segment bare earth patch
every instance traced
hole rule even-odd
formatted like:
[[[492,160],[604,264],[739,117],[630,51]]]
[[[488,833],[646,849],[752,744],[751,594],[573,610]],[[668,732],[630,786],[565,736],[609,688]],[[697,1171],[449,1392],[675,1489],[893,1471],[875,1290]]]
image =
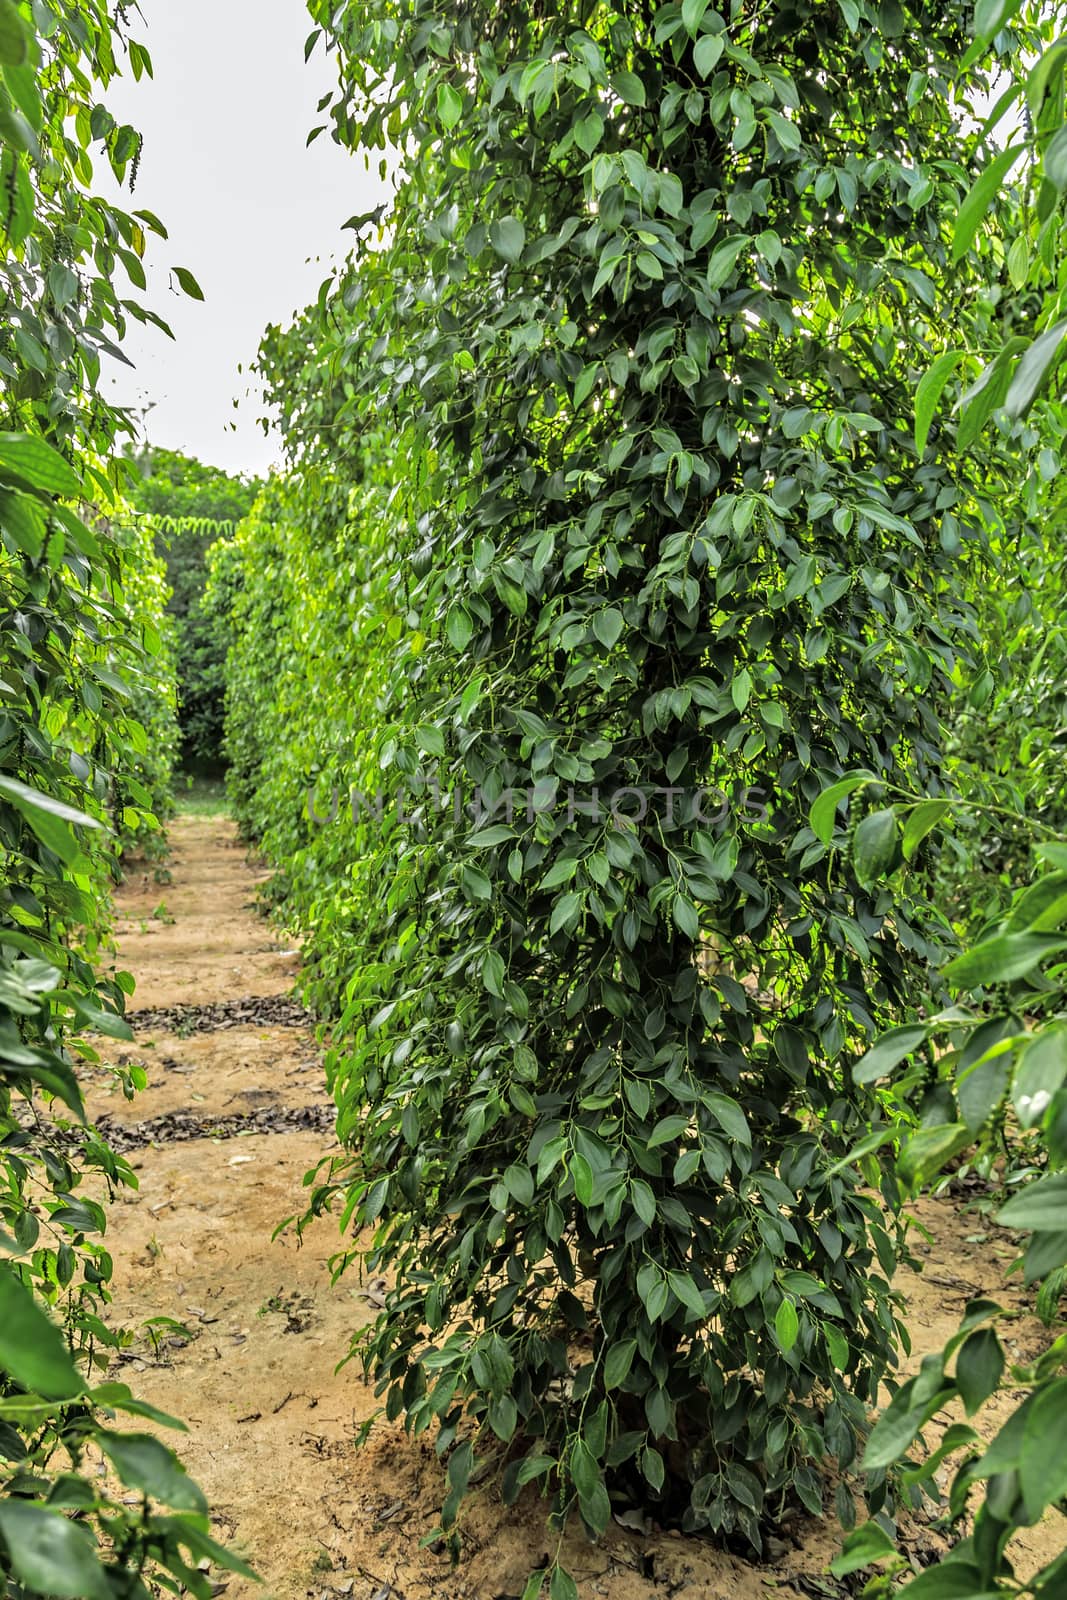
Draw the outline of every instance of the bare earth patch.
[[[436,1526],[443,1477],[430,1444],[383,1425],[361,1451],[353,1441],[377,1405],[355,1362],[337,1371],[353,1333],[373,1319],[374,1306],[354,1269],[331,1286],[327,1260],[341,1241],[328,1219],[297,1240],[292,1227],[271,1238],[280,1222],[304,1209],[304,1175],[332,1149],[331,1113],[313,1033],[286,996],[298,972],[298,958],[255,913],[256,875],[225,817],[182,817],[172,826],[171,882],[160,885],[151,870],[134,874],[120,896],[119,955],[138,980],[135,1043],[115,1046],[113,1056],[145,1067],[149,1087],[128,1104],[102,1071],[88,1082],[90,1111],[129,1152],[141,1189],[112,1208],[109,1243],[116,1262],[114,1319],[137,1336],[111,1369],[141,1396],[188,1422],[178,1450],[213,1504],[217,1535],[246,1553],[266,1581],[263,1588],[221,1576],[231,1600],[253,1595],[291,1600],[506,1600],[521,1595],[528,1572],[554,1553],[535,1491],[509,1512],[489,1484],[477,1491],[463,1524],[463,1556],[455,1570],[441,1547],[420,1545]],[[583,1599],[638,1600],[756,1600],[767,1595],[829,1597],[847,1592],[826,1573],[841,1536],[833,1520],[788,1528],[766,1565],[753,1565],[695,1539],[653,1528],[646,1536],[618,1526],[596,1547],[575,1530],[564,1547]],[[955,1327],[967,1299],[984,1292],[1011,1306],[1002,1273],[1012,1253],[1009,1235],[949,1202],[924,1203],[917,1212],[934,1237],[922,1275],[904,1274],[916,1364]],[[1031,1530],[1018,1542],[1030,1561],[1059,1551],[1062,1523]],[[1048,1340],[1041,1326],[1022,1318],[1007,1335],[1022,1360]],[[943,1543],[919,1524],[911,1531],[912,1548],[923,1563],[938,1559]]]

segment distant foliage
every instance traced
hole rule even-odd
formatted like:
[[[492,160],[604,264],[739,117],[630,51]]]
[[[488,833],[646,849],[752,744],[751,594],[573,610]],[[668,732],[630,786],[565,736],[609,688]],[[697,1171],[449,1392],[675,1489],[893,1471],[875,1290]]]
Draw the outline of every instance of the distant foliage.
[[[224,689],[225,661],[231,638],[228,610],[205,602],[213,546],[231,539],[238,523],[249,513],[262,485],[255,479],[232,475],[177,452],[148,447],[133,456],[132,496],[138,508],[150,514],[158,551],[164,559],[172,594],[168,609],[175,619],[182,764],[192,770],[217,770],[223,763]]]
[[[980,669],[966,589],[1003,476],[997,448],[975,473],[957,461],[951,417],[917,451],[913,427],[917,378],[970,321],[978,268],[948,259],[959,202],[977,170],[973,141],[949,109],[948,82],[967,46],[958,5],[785,3],[757,22],[745,5],[666,4],[641,13],[585,4],[570,18],[482,0],[458,20],[430,6],[312,2],[317,32],[343,61],[331,127],[341,143],[406,152],[389,228],[290,334],[271,333],[260,366],[290,439],[295,468],[240,533],[241,582],[227,734],[238,817],[281,864],[287,916],[305,929],[313,993],[339,1013],[329,1067],[349,1157],[323,1173],[312,1207],[343,1200],[345,1225],[372,1230],[368,1264],[396,1278],[384,1314],[358,1348],[391,1416],[436,1434],[450,1480],[442,1524],[451,1530],[476,1462],[499,1459],[508,1500],[536,1480],[558,1521],[575,1511],[594,1534],[634,1499],[688,1529],[760,1539],[788,1505],[823,1508],[823,1462],[855,1463],[878,1386],[897,1358],[898,1179],[887,1164],[877,1205],[845,1159],[883,1109],[850,1067],[903,1009],[952,934],[918,883],[884,885],[808,822],[815,797],[854,766],[938,794],[946,713]],[[573,1580],[556,1565],[531,1582],[566,1600]],[[884,1474],[867,1483],[871,1506],[886,1505]]]

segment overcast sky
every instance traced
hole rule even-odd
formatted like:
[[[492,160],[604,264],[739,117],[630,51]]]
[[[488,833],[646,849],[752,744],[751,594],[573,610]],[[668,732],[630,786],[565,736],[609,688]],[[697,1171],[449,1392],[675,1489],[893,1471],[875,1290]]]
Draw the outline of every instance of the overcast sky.
[[[147,206],[168,226],[170,241],[151,241],[147,303],[173,326],[176,344],[155,329],[132,322],[125,348],[137,372],[115,365],[108,393],[125,404],[152,405],[146,428],[152,441],[230,469],[263,471],[280,453],[257,425],[264,407],[250,390],[247,370],[267,323],[284,322],[313,299],[333,257],[345,254],[354,236],[340,229],[345,220],[378,204],[386,189],[359,157],[340,150],[325,133],[308,149],[305,137],[318,120],[315,104],[334,79],[321,49],[305,67],[302,50],[311,25],[301,0],[140,0],[146,25],[133,31],[152,52],[156,78],[114,83],[105,100],[110,110],[145,134],[145,147],[135,194],[122,201],[129,210]],[[207,298],[203,305],[171,291],[166,268],[184,265],[195,274]],[[97,188],[108,192],[103,164],[97,165]]]

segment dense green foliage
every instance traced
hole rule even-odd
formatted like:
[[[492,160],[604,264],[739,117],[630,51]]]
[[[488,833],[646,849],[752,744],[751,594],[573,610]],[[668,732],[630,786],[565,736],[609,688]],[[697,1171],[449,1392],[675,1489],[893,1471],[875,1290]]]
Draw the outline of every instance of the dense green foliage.
[[[0,1587],[7,1596],[148,1597],[150,1580],[168,1574],[205,1600],[211,1590],[196,1564],[215,1553],[201,1493],[157,1438],[117,1427],[120,1412],[162,1420],[120,1384],[99,1381],[119,1335],[103,1318],[112,1270],[99,1195],[137,1180],[87,1124],[78,1083],[78,1062],[99,1060],[86,1034],[130,1038],[122,1013],[133,979],[115,969],[107,943],[107,907],[120,834],[138,840],[157,829],[169,801],[169,760],[175,742],[173,665],[164,613],[167,583],[147,535],[116,492],[121,479],[110,454],[125,420],[96,393],[101,351],[115,349],[129,316],[150,317],[118,284],[122,275],[143,288],[144,227],[163,232],[149,212],[132,216],[91,197],[91,147],[98,144],[120,180],[136,163],[140,144],[132,128],[117,126],[98,99],[124,49],[136,74],[151,68],[146,53],[116,29],[102,0],[72,0],[59,9],[0,0],[0,231],[3,235],[0,364],[4,379],[0,436],[0,1368]],[[115,1474],[106,1480],[85,1458],[90,1444],[107,1458]]]
[[[907,1315],[890,1280],[906,1248],[906,1200],[961,1159],[1014,1190],[999,1219],[1022,1236],[1019,1268],[1051,1325],[1067,1279],[1067,945],[1060,460],[1065,413],[1047,392],[1067,337],[1060,244],[1066,47],[1043,5],[866,0],[576,5],[564,15],[488,0],[447,15],[427,0],[309,0],[315,32],[341,64],[332,134],[372,158],[401,151],[392,213],[292,330],[269,330],[259,368],[286,435],[291,469],[261,487],[162,450],[134,457],[132,516],[113,451],[125,421],[95,395],[99,348],[145,311],[114,287],[120,271],[142,288],[145,211],[132,218],[88,197],[94,140],[122,178],[139,146],[96,102],[123,48],[138,75],[151,64],[95,0],[50,10],[0,0],[7,299],[0,320],[7,431],[0,432],[0,900],[0,1575],[14,1594],[145,1595],[151,1575],[206,1596],[204,1499],[161,1443],[109,1426],[118,1410],[162,1420],[119,1385],[93,1384],[107,1363],[110,1260],[86,1174],[127,1185],[134,1175],[85,1125],[76,1069],[92,1032],[122,1036],[130,976],[107,969],[107,887],[126,839],[142,848],[168,807],[177,669],[186,760],[217,757],[224,677],[231,792],[241,827],[279,866],[273,892],[306,941],[309,993],[332,1024],[328,1069],[346,1152],[309,1176],[310,1212],[341,1211],[340,1273],[356,1256],[390,1283],[383,1315],[354,1345],[390,1416],[435,1437],[449,1477],[441,1524],[451,1538],[472,1473],[497,1466],[509,1503],[529,1484],[596,1535],[622,1505],[753,1546],[794,1506],[821,1512],[831,1463],[846,1526],[860,1486],[872,1517],[845,1544],[840,1574],[887,1559],[870,1592],[895,1586],[894,1503],[956,1459],[947,1522],[964,1534],[948,1560],[907,1585],[915,1600],[1013,1593],[1012,1537],[1066,1497],[1064,1337],[1028,1367],[1009,1367],[992,1301],[971,1305],[958,1336],[898,1384]],[[951,1401],[973,1415],[1010,1383],[1023,1400],[990,1446],[963,1422],[928,1456],[922,1430]],[[145,1503],[131,1507],[80,1467],[89,1441]],[[526,1590],[574,1600],[558,1555]],[[1024,100],[1029,119],[1005,152],[992,139]],[[1067,1571],[1064,1557],[1025,1587],[1051,1597]],[[894,1398],[870,1430],[883,1380]]]
[[[930,1182],[963,1150],[989,1171],[1007,1154],[1012,1193],[996,1220],[1022,1237],[1011,1271],[1020,1271],[1045,1324],[1057,1324],[1067,1276],[1067,970],[1061,956],[1067,942],[1067,839],[1038,845],[1036,877],[944,972],[961,1004],[885,1033],[854,1071],[864,1084],[889,1075],[903,1108],[917,1108],[919,1126],[905,1141],[898,1161],[902,1180],[911,1192]],[[1067,1510],[1067,1464],[1062,1443],[1067,1386],[1067,1335],[1061,1332],[1035,1360],[1013,1362],[995,1327],[1006,1309],[988,1298],[970,1302],[958,1331],[942,1350],[926,1352],[919,1372],[898,1388],[868,1441],[863,1464],[872,1473],[905,1467],[909,1483],[927,1486],[948,1460],[955,1464],[946,1521],[965,1532],[946,1561],[905,1587],[911,1600],[1000,1593],[1053,1595],[1067,1571],[1067,1552],[1019,1585],[1012,1542],[1019,1530],[1033,1526],[1052,1507]],[[953,1401],[960,1401],[968,1418],[1005,1393],[1015,1398],[1016,1406],[988,1444],[967,1421],[952,1422],[932,1454],[920,1449],[922,1430]],[[856,1530],[835,1567],[842,1575],[894,1553],[886,1528],[874,1522]],[[870,1586],[871,1594],[892,1592],[901,1560]],[[905,830],[919,808],[906,806],[882,815],[899,815]],[[861,1165],[872,1166],[872,1137]],[[919,1057],[903,1075],[901,1063]]]
[[[749,1537],[793,1500],[820,1509],[823,1461],[854,1462],[878,1383],[896,1360],[894,1169],[880,1174],[885,1210],[862,1191],[845,1158],[885,1105],[850,1070],[880,1027],[904,1012],[950,930],[926,900],[929,876],[876,882],[869,825],[855,865],[842,831],[821,838],[807,818],[818,793],[858,766],[918,794],[939,794],[960,690],[977,701],[984,671],[968,596],[989,530],[1009,544],[1023,533],[1023,502],[1005,490],[1003,446],[989,444],[980,471],[958,456],[951,416],[914,442],[916,386],[934,361],[972,336],[982,259],[950,260],[961,200],[977,175],[982,146],[947,95],[968,45],[959,5],[778,4],[768,19],[691,0],[635,12],[586,3],[564,19],[484,0],[461,18],[384,3],[310,7],[344,69],[332,125],[340,141],[406,152],[388,232],[289,335],[268,338],[261,367],[291,440],[295,466],[244,525],[228,737],[238,818],[281,865],[287,915],[306,931],[313,992],[340,1015],[329,1066],[350,1156],[323,1176],[313,1207],[344,1197],[344,1223],[373,1228],[368,1263],[396,1276],[386,1311],[361,1351],[388,1409],[449,1453],[449,1527],[478,1455],[506,1446],[506,1495],[533,1479],[598,1532],[616,1495],[650,1499],[686,1527]],[[985,84],[975,68],[957,80],[963,102]]]
[[[940,358],[918,386],[917,429],[923,430],[950,372],[978,369],[959,397],[961,446],[984,451],[993,425],[1017,451],[1017,495],[1030,520],[1021,538],[994,536],[991,549],[1003,582],[982,594],[978,615],[989,664],[954,727],[954,803],[904,801],[863,778],[854,781],[881,806],[856,828],[875,829],[884,844],[876,878],[911,861],[919,834],[949,829],[941,874],[968,945],[944,970],[952,1007],[939,1012],[935,1001],[879,1040],[855,1071],[863,1083],[886,1077],[903,1120],[918,1119],[899,1152],[898,1171],[909,1192],[938,1181],[961,1156],[1009,1193],[995,1218],[1018,1242],[1010,1273],[1021,1275],[1041,1319],[1058,1333],[1034,1360],[1014,1362],[998,1327],[1005,1310],[991,1299],[971,1303],[957,1333],[898,1389],[870,1438],[864,1464],[877,1471],[904,1469],[912,1485],[930,1485],[938,1468],[954,1467],[945,1522],[959,1537],[947,1561],[903,1585],[910,1600],[962,1595],[1057,1595],[1067,1579],[1067,1552],[1019,1578],[1017,1534],[1048,1515],[1067,1514],[1067,1468],[1062,1424],[1067,1409],[1067,1343],[1061,1316],[1067,1277],[1067,996],[1067,796],[1061,468],[1065,410],[1051,385],[1067,338],[1062,196],[1067,187],[1064,8],[986,0],[977,6],[971,60],[1002,55],[1004,22],[1031,28],[1024,60],[1012,63],[987,128],[1025,108],[1006,151],[993,153],[960,210],[954,249],[968,249],[1007,172],[1016,166],[1014,223],[1005,240],[1008,284],[995,285],[1005,313],[1002,339]],[[865,1594],[895,1593],[903,1569],[886,1526],[870,1522],[852,1535],[834,1569],[843,1575],[889,1557],[883,1576],[872,1579]],[[923,1445],[923,1429],[953,1401],[980,1427],[987,1405],[1010,1397],[1015,1404],[990,1441],[967,1422],[954,1421],[931,1454]],[[824,796],[820,824],[826,827],[833,800]],[[861,1158],[870,1167],[876,1137]]]
[[[147,447],[131,457],[134,469],[130,489],[133,504],[150,515],[158,550],[165,559],[171,594],[168,610],[175,620],[182,765],[191,770],[212,771],[222,766],[226,655],[231,641],[227,607],[212,606],[205,596],[214,545],[231,538],[237,523],[249,513],[261,485],[256,480],[232,475],[177,452]]]

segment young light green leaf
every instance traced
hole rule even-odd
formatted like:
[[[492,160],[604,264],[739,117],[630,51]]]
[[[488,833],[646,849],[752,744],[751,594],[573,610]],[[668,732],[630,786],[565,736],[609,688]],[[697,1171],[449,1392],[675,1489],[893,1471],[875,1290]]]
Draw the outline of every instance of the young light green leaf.
[[[459,93],[449,83],[442,83],[438,86],[437,97],[437,114],[444,128],[449,131],[458,124],[462,116],[463,108],[463,100]]]
[[[918,383],[915,398],[915,445],[917,453],[921,458],[925,451],[932,421],[945,386],[965,356],[965,352],[961,350],[945,351],[928,369]]]
[[[782,1299],[775,1316],[775,1335],[781,1349],[788,1354],[796,1342],[799,1332],[799,1316],[793,1302],[787,1298]]]
[[[14,0],[0,0],[0,65],[17,68],[27,60],[28,46],[26,29]]]
[[[822,792],[811,808],[809,819],[812,830],[824,845],[830,845],[834,831],[836,810],[840,801],[859,789],[878,781],[874,773],[859,771],[837,781]]]
[[[1000,934],[982,942],[948,963],[944,970],[944,977],[958,990],[1011,982],[1028,975],[1047,957],[1067,947],[1067,941],[1056,934],[1026,933]]]
[[[13,475],[46,494],[73,497],[78,495],[82,487],[80,476],[62,456],[42,439],[29,433],[0,433],[0,473]]]

